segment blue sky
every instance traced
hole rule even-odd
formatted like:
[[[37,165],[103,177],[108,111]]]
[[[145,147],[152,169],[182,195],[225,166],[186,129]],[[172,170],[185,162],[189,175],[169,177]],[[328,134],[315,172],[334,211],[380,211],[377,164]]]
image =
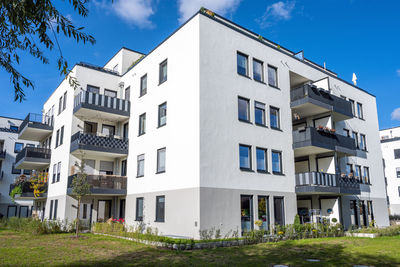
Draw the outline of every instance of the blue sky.
[[[358,86],[376,95],[380,128],[400,126],[400,10],[400,1],[344,0],[327,0],[321,1],[313,0],[265,1],[245,0],[114,0],[113,4],[108,0],[92,0],[88,6],[90,12],[87,18],[79,17],[66,3],[58,3],[60,10],[78,26],[84,26],[86,31],[96,38],[96,44],[77,45],[71,40],[60,37],[61,50],[71,65],[81,61],[102,65],[123,46],[145,53],[149,52],[202,6],[206,7],[263,36],[293,51],[304,50],[305,57],[319,64],[326,62],[327,67],[349,82],[354,71],[358,78]],[[23,56],[19,68],[24,74],[35,82],[35,90],[26,89],[26,100],[22,103],[13,101],[14,92],[8,75],[3,69],[0,73],[0,83],[2,87],[2,96],[0,100],[0,115],[20,118],[24,118],[28,112],[40,113],[43,103],[62,80],[56,66],[57,51],[47,53],[51,63],[44,66],[38,61],[28,56]]]

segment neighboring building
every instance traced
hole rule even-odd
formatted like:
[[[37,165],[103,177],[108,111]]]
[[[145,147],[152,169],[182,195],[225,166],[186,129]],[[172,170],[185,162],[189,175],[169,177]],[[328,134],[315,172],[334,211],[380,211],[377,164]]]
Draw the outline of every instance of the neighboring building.
[[[49,183],[44,217],[73,220],[76,212],[76,202],[71,195],[71,182],[76,171],[74,164],[84,157],[87,167],[88,179],[92,187],[92,194],[83,200],[80,217],[88,222],[103,221],[111,217],[124,218],[130,227],[142,222],[163,234],[199,238],[199,231],[215,228],[225,234],[231,231],[243,231],[253,229],[255,220],[262,219],[264,228],[277,224],[292,224],[296,214],[300,214],[302,222],[318,221],[335,218],[347,228],[353,225],[366,227],[373,219],[378,226],[389,225],[375,96],[341,79],[334,73],[217,15],[199,12],[147,55],[123,48],[103,67],[80,63],[73,68],[72,73],[81,86],[74,90],[65,79],[45,103],[40,135],[36,135],[35,140],[40,141],[43,151],[38,162],[47,164],[36,165],[39,171],[49,170]],[[29,139],[30,133],[21,131],[20,136]]]
[[[18,130],[22,122],[22,120],[14,118],[2,117],[0,115],[0,217],[4,216],[5,217],[27,217],[31,215],[33,200],[24,200],[20,197],[18,201],[13,202],[10,197],[10,185],[14,183],[17,177],[23,175],[30,176],[30,169],[18,169],[15,167],[16,155],[26,147],[33,147],[38,144],[35,142],[28,142],[18,139]]]
[[[381,141],[381,147],[383,155],[385,170],[385,177],[387,189],[387,199],[389,207],[389,211],[391,215],[400,215],[400,127],[393,127],[395,128],[384,129],[380,131]]]

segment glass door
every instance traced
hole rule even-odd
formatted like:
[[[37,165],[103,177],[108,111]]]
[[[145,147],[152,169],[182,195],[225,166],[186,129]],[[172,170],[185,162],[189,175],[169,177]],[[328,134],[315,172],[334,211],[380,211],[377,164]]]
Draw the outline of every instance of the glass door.
[[[242,234],[249,231],[253,230],[253,196],[243,195],[241,197],[241,224]]]
[[[268,231],[269,229],[269,219],[270,221],[269,214],[269,198],[266,196],[258,196],[258,220],[262,221],[262,224],[261,229]]]
[[[111,200],[99,200],[98,202],[97,217],[97,221],[100,222],[104,222],[111,218]]]

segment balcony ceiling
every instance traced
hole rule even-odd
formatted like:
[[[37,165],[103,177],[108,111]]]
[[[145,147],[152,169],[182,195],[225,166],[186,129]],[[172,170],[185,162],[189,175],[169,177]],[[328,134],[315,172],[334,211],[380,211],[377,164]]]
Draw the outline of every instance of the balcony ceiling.
[[[295,157],[308,156],[308,155],[319,154],[330,152],[332,152],[332,150],[327,149],[314,146],[306,146],[308,147],[303,147],[294,149],[294,153]]]
[[[28,125],[26,125],[19,134],[18,139],[24,140],[37,141],[41,141],[45,139],[46,137],[52,133],[52,130],[47,129],[35,128]]]
[[[45,162],[35,161],[31,161],[23,159],[16,163],[15,168],[18,169],[35,170],[39,170],[48,166],[50,162],[51,161]]]
[[[128,154],[115,153],[99,151],[84,149],[77,149],[73,151],[72,150],[71,154],[77,157],[82,157],[80,156],[85,155],[86,158],[95,158],[99,157],[106,158],[117,158],[126,157],[127,155]]]
[[[110,112],[106,112],[93,109],[85,108],[81,107],[73,114],[77,117],[84,120],[92,120],[96,121],[98,120],[113,121],[111,122],[118,121],[124,121],[129,119],[129,117],[122,115]]]

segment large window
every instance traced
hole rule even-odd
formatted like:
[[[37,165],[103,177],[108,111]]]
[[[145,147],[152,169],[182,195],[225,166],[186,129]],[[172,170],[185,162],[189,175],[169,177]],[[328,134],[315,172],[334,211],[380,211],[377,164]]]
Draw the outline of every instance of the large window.
[[[241,75],[248,76],[248,56],[242,53],[238,52],[237,53],[237,73]]]
[[[265,112],[265,104],[259,102],[255,102],[254,105],[255,105],[254,110],[255,108],[255,122],[256,124],[265,126],[266,125]]]
[[[239,97],[238,100],[238,119],[242,121],[250,121],[250,104],[249,100],[241,97]]]
[[[363,108],[362,104],[357,102],[357,112],[358,118],[363,119],[364,117],[363,112]]]
[[[257,81],[263,82],[264,81],[263,66],[263,62],[256,59],[253,59],[253,79]]]
[[[144,204],[144,200],[141,196],[140,198],[136,198],[136,221],[143,221],[143,212]]]
[[[14,153],[18,153],[22,150],[24,145],[23,144],[23,143],[16,142],[14,146]]]
[[[267,149],[261,148],[256,148],[257,167],[257,171],[260,172],[266,172],[268,171],[267,166]]]
[[[271,105],[270,110],[270,127],[274,129],[280,129],[280,121],[279,108],[273,107]]]
[[[364,151],[368,150],[367,149],[366,144],[366,136],[364,134],[360,134],[360,149]]]
[[[160,127],[166,125],[167,113],[167,104],[166,102],[158,106],[158,127]]]
[[[241,205],[240,209],[241,213],[241,225],[242,235],[244,232],[248,232],[253,230],[253,196],[251,195],[241,195]]]
[[[251,170],[251,146],[243,145],[239,145],[240,164],[240,169],[245,170]]]
[[[274,197],[274,214],[275,224],[282,225],[286,224],[285,223],[285,219],[284,204],[284,198],[282,197]]]
[[[278,88],[278,83],[277,72],[277,68],[272,66],[268,66],[268,83],[270,86]]]
[[[139,116],[139,136],[145,134],[146,128],[146,113],[144,113]]]
[[[156,199],[156,222],[164,222],[165,220],[165,196],[157,196]]]
[[[400,149],[394,149],[394,158],[396,159],[400,159]]]
[[[275,174],[282,174],[282,152],[273,150],[272,153],[272,172]]]
[[[145,159],[145,155],[143,154],[137,156],[137,177],[143,177],[144,175],[144,169]]]
[[[162,148],[157,150],[157,173],[161,173],[165,172],[166,168],[166,148]]]
[[[159,71],[159,84],[163,83],[163,82],[167,81],[167,60],[164,60],[161,64],[160,62]]]
[[[146,94],[147,92],[147,74],[145,74],[145,75],[141,77],[140,88],[140,96],[142,96]]]
[[[369,167],[364,167],[363,170],[364,171],[363,176],[363,180],[365,184],[370,184],[370,178],[369,171]]]
[[[269,214],[269,200],[268,196],[258,196],[258,221],[259,219],[262,223],[261,229],[262,229],[268,232],[270,223],[269,224],[270,219]]]

